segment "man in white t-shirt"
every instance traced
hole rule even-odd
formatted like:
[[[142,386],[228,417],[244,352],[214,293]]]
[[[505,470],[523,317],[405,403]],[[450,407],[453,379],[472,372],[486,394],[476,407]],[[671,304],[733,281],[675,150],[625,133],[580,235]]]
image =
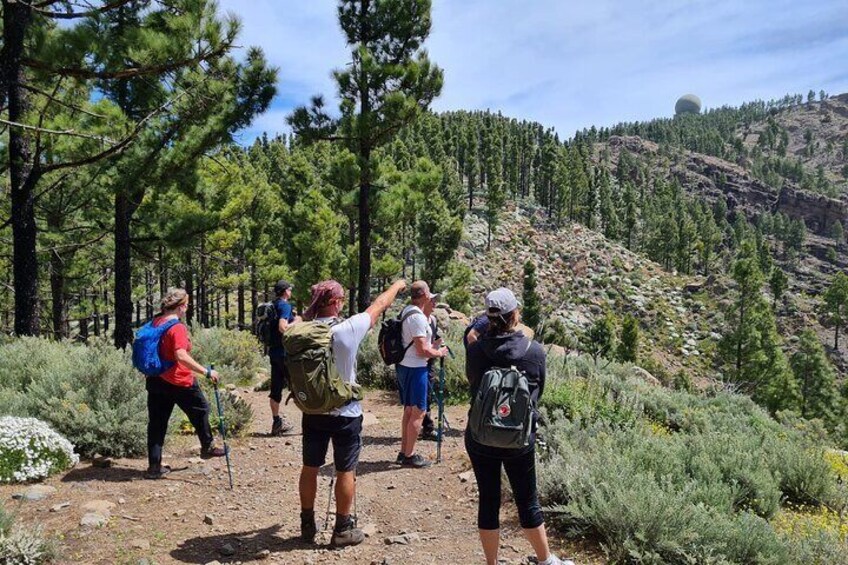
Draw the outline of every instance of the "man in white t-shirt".
[[[404,358],[396,367],[400,400],[404,408],[401,435],[401,450],[396,461],[404,467],[423,468],[430,466],[430,461],[415,452],[415,446],[428,406],[429,371],[428,364],[429,359],[445,357],[448,349],[441,347],[441,340],[433,342],[433,330],[428,320],[435,307],[438,295],[431,293],[428,284],[424,281],[417,281],[412,284],[410,295],[410,304],[401,311],[403,344],[407,347]]]
[[[364,539],[363,531],[355,527],[351,514],[355,490],[355,473],[361,448],[362,409],[359,401],[352,401],[344,406],[327,414],[302,415],[303,445],[303,463],[299,483],[301,510],[301,538],[312,542],[317,532],[314,512],[319,470],[324,464],[330,441],[333,445],[333,456],[336,473],[336,519],[331,541],[332,545],[339,547],[360,544]],[[392,303],[399,292],[406,288],[406,281],[399,280],[383,293],[363,312],[343,321],[339,317],[344,305],[345,294],[342,286],[337,281],[329,280],[313,285],[311,304],[304,314],[304,319],[325,322],[332,325],[332,347],[335,366],[344,382],[356,383],[356,355],[361,342],[383,313]]]

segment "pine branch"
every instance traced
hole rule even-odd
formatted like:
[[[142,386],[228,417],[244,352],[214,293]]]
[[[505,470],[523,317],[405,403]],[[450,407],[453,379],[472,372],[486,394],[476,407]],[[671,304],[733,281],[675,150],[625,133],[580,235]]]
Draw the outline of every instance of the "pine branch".
[[[45,71],[52,74],[87,80],[95,79],[106,80],[123,79],[162,74],[178,70],[184,67],[196,65],[208,60],[220,57],[227,53],[232,46],[230,42],[224,42],[219,48],[201,53],[194,57],[180,61],[171,62],[166,64],[128,68],[117,71],[97,71],[92,69],[79,67],[61,67],[55,68],[45,62],[33,59],[23,59],[22,63],[29,68]]]
[[[75,130],[57,130],[24,124],[7,120],[0,118],[0,124],[32,131],[34,131],[40,134],[42,133],[54,135],[62,135],[92,140],[102,142],[107,142],[115,145],[117,142],[104,136],[98,136],[76,132]]]
[[[108,119],[111,117],[104,115],[95,113],[78,106],[65,102],[55,97],[49,93],[41,90],[28,84],[20,84],[21,87],[32,92],[46,97],[52,101],[64,107],[99,119]]]
[[[36,13],[45,17],[56,19],[76,19],[88,17],[104,13],[130,3],[132,0],[115,0],[104,5],[99,8],[95,8],[82,12],[58,12],[45,9],[44,6],[48,6],[56,2],[42,2],[35,4],[29,3],[22,0],[18,0],[18,3],[26,6],[30,8]]]
[[[49,165],[42,168],[40,172],[45,173],[67,168],[75,168],[94,163],[121,153],[138,137],[143,130],[146,123],[162,112],[169,106],[184,96],[189,91],[183,91],[178,95],[170,99],[143,118],[129,135],[122,140],[111,147],[97,154],[79,160]]]

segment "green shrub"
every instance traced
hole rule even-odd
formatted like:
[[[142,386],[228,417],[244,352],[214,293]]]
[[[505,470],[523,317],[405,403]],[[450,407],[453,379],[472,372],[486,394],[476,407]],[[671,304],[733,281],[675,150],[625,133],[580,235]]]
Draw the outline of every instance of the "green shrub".
[[[541,501],[556,511],[555,525],[566,531],[597,536],[613,562],[656,563],[790,563],[793,555],[835,556],[834,539],[823,538],[796,549],[793,540],[775,530],[769,521],[777,515],[782,501],[844,509],[845,497],[813,433],[779,423],[747,397],[724,393],[699,395],[652,386],[630,376],[630,366],[613,364],[598,370],[587,357],[563,363],[549,364],[547,388],[541,402],[549,424],[544,431],[548,449],[538,469]]]
[[[254,413],[249,403],[233,392],[219,388],[219,395],[227,436],[240,437],[249,433],[254,417]],[[218,434],[219,426],[219,415],[213,388],[206,384],[202,386],[210,406],[209,421],[214,434]],[[177,420],[176,431],[187,434],[194,434],[195,431],[188,418],[182,411],[176,411],[174,416]]]
[[[40,565],[49,563],[55,559],[57,553],[54,544],[43,537],[41,527],[29,529],[13,525],[13,517],[0,505],[0,563],[11,565]]]
[[[255,336],[249,332],[230,330],[219,328],[205,328],[193,327],[191,334],[193,346],[192,355],[200,363],[204,365],[214,364],[221,376],[221,383],[226,384],[231,383],[239,385],[247,385],[252,383],[261,369],[270,370],[268,358],[264,354],[262,346]]]
[[[131,367],[129,352],[119,351],[104,341],[88,346],[35,338],[22,338],[0,347],[0,357],[3,361],[4,384],[0,398],[0,411],[35,417],[45,421],[72,443],[81,455],[89,456],[95,453],[113,456],[137,455],[144,452],[146,444],[146,396],[143,377]]]

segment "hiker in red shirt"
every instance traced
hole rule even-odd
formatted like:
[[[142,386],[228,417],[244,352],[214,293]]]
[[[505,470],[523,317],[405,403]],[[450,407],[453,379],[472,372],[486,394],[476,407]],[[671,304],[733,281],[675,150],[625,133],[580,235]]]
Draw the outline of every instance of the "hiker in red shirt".
[[[190,354],[192,346],[186,325],[182,323],[188,307],[189,297],[184,289],[172,289],[161,299],[161,312],[153,321],[153,326],[159,326],[173,320],[179,320],[163,334],[159,344],[159,354],[162,360],[173,365],[156,377],[148,377],[145,382],[148,393],[148,449],[149,467],[144,476],[148,479],[159,479],[169,472],[170,468],[161,464],[163,446],[171,413],[175,404],[187,415],[197,434],[201,444],[201,458],[224,456],[224,449],[213,446],[213,437],[209,421],[209,405],[198,384],[197,375],[208,377],[214,382],[218,382],[218,373],[199,364]]]

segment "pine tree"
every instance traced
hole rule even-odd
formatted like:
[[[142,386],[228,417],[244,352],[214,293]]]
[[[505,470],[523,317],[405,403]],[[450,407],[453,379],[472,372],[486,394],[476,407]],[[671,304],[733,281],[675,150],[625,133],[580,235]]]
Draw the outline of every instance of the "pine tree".
[[[769,284],[773,297],[773,306],[776,310],[778,304],[782,299],[784,294],[788,287],[788,278],[785,272],[779,266],[775,266],[772,271],[772,274],[769,280]]]
[[[614,316],[608,312],[597,319],[584,335],[584,344],[596,364],[599,358],[610,356],[613,351],[615,336],[615,321]]]
[[[835,275],[830,284],[823,297],[825,309],[830,317],[830,321],[834,326],[834,349],[839,350],[839,332],[846,320],[846,313],[848,310],[848,277],[845,273],[840,271]]]
[[[805,418],[821,418],[831,429],[836,423],[836,419],[839,414],[839,395],[834,371],[815,333],[808,329],[801,333],[798,350],[792,355],[791,364],[795,377],[799,384],[801,396],[801,415]]]
[[[327,139],[343,141],[359,160],[358,231],[359,254],[357,306],[361,312],[370,304],[372,227],[371,218],[373,184],[375,172],[374,151],[389,142],[401,127],[414,121],[441,92],[444,77],[441,69],[431,63],[422,45],[429,35],[431,26],[431,0],[411,0],[404,2],[383,2],[375,0],[340,0],[338,11],[340,24],[351,50],[351,62],[346,68],[333,72],[340,99],[340,119],[334,120],[325,112],[323,99],[319,96],[314,98],[311,108],[297,108],[288,120],[296,134],[306,140]]]
[[[719,357],[727,369],[730,379],[756,400],[773,411],[797,408],[800,399],[797,384],[792,374],[778,335],[773,312],[761,293],[763,278],[753,242],[744,240],[732,269],[738,294],[735,302],[727,316],[729,330],[719,342]]]
[[[471,311],[471,298],[470,287],[473,275],[471,268],[462,263],[456,262],[452,262],[449,271],[449,282],[447,286],[446,298],[449,306],[453,309],[469,315]]]
[[[617,349],[617,357],[619,361],[632,363],[637,361],[639,333],[638,321],[633,315],[627,314],[622,323],[622,327],[620,339]]]
[[[537,331],[541,320],[541,299],[537,292],[536,265],[529,259],[524,265],[523,288],[522,298],[523,306],[523,320],[529,327]]]

